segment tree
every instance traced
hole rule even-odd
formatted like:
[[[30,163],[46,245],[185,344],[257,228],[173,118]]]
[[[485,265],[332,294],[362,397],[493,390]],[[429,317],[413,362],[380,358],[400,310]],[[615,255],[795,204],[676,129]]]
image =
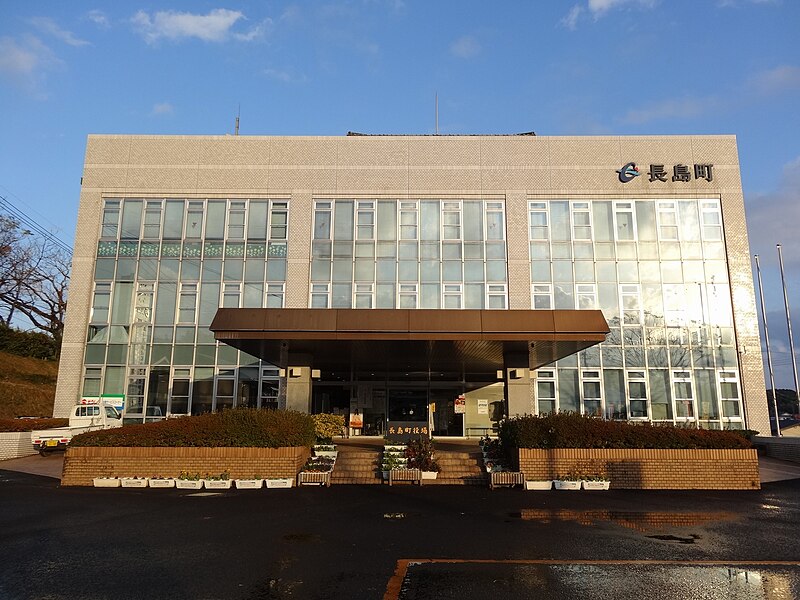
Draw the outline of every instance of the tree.
[[[70,259],[68,252],[51,238],[37,235],[22,227],[17,220],[10,216],[0,215],[0,323],[10,326],[21,315],[36,328],[51,335],[59,349],[62,340],[69,279]]]

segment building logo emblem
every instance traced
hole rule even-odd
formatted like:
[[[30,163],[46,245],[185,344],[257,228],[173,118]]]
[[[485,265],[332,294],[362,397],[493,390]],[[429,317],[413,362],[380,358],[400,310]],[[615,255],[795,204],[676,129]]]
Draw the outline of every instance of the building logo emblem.
[[[640,175],[639,169],[634,162],[629,162],[616,172],[619,174],[619,181],[622,183],[628,183],[636,177]]]

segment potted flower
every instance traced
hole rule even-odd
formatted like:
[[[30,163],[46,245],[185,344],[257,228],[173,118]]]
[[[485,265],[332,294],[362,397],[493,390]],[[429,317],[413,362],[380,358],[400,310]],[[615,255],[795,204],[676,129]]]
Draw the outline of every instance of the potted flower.
[[[314,455],[318,457],[337,458],[338,452],[335,445],[331,444],[315,444],[313,448]]]
[[[192,474],[187,471],[182,471],[175,483],[176,488],[181,489],[201,489],[204,482],[199,473]]]
[[[292,487],[293,483],[293,478],[269,478],[265,480],[266,487],[270,489],[287,489]]]
[[[146,488],[148,485],[148,478],[144,477],[141,478],[137,476],[132,477],[124,477],[120,478],[121,486],[125,488]]]
[[[580,490],[583,477],[579,469],[574,468],[556,477],[554,481],[555,487],[558,490]]]
[[[171,488],[175,486],[175,479],[171,477],[164,477],[157,475],[149,478],[149,488]]]
[[[206,489],[230,489],[232,483],[229,472],[227,470],[217,475],[206,475],[204,479],[204,484]]]
[[[93,487],[120,487],[120,480],[115,477],[98,477],[93,479]]]
[[[304,466],[302,470],[298,475],[298,485],[309,484],[316,484],[330,486],[330,475],[336,460],[326,457],[310,457]]]
[[[390,469],[391,470],[408,468],[408,460],[400,455],[388,455],[384,453],[384,456],[382,460],[381,467],[383,479],[388,479]]]
[[[235,485],[236,489],[260,489],[263,485],[263,479],[259,475],[255,474],[252,478],[248,479],[235,479]]]
[[[610,481],[606,464],[598,462],[584,474],[583,481],[583,490],[608,490],[610,486]]]
[[[422,479],[436,479],[440,468],[438,463],[434,457],[434,449],[433,442],[427,438],[417,438],[408,442],[405,452],[405,456],[407,459],[407,467],[421,470]]]

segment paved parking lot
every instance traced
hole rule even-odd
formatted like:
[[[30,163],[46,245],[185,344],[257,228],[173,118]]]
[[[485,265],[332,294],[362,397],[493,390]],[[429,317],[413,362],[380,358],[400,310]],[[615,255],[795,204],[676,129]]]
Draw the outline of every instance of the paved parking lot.
[[[646,590],[651,598],[676,598],[677,582],[694,581],[701,598],[796,598],[796,562],[800,556],[800,479],[766,483],[761,491],[725,492],[610,491],[606,492],[526,492],[516,489],[432,486],[345,486],[303,489],[188,493],[178,490],[61,488],[55,479],[0,469],[0,547],[11,560],[0,561],[0,599],[79,598],[392,599],[447,597],[447,590],[462,590],[458,600],[501,593],[505,600],[524,597],[565,598],[581,585],[609,577],[621,582],[613,597]],[[757,578],[773,587],[752,587]]]

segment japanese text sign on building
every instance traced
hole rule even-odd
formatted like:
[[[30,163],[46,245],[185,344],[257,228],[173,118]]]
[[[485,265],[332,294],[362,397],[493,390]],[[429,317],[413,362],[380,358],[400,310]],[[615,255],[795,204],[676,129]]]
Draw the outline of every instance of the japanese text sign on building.
[[[465,414],[466,410],[465,396],[463,394],[458,396],[455,400],[454,407],[454,414]]]
[[[709,182],[713,181],[713,164],[703,163],[695,163],[692,168],[688,165],[677,163],[668,168],[666,164],[650,164],[647,173],[649,182],[666,182],[670,180],[674,182],[688,182],[693,179],[698,180],[703,179]],[[620,183],[627,183],[641,175],[640,169],[635,162],[629,162],[617,171]]]

